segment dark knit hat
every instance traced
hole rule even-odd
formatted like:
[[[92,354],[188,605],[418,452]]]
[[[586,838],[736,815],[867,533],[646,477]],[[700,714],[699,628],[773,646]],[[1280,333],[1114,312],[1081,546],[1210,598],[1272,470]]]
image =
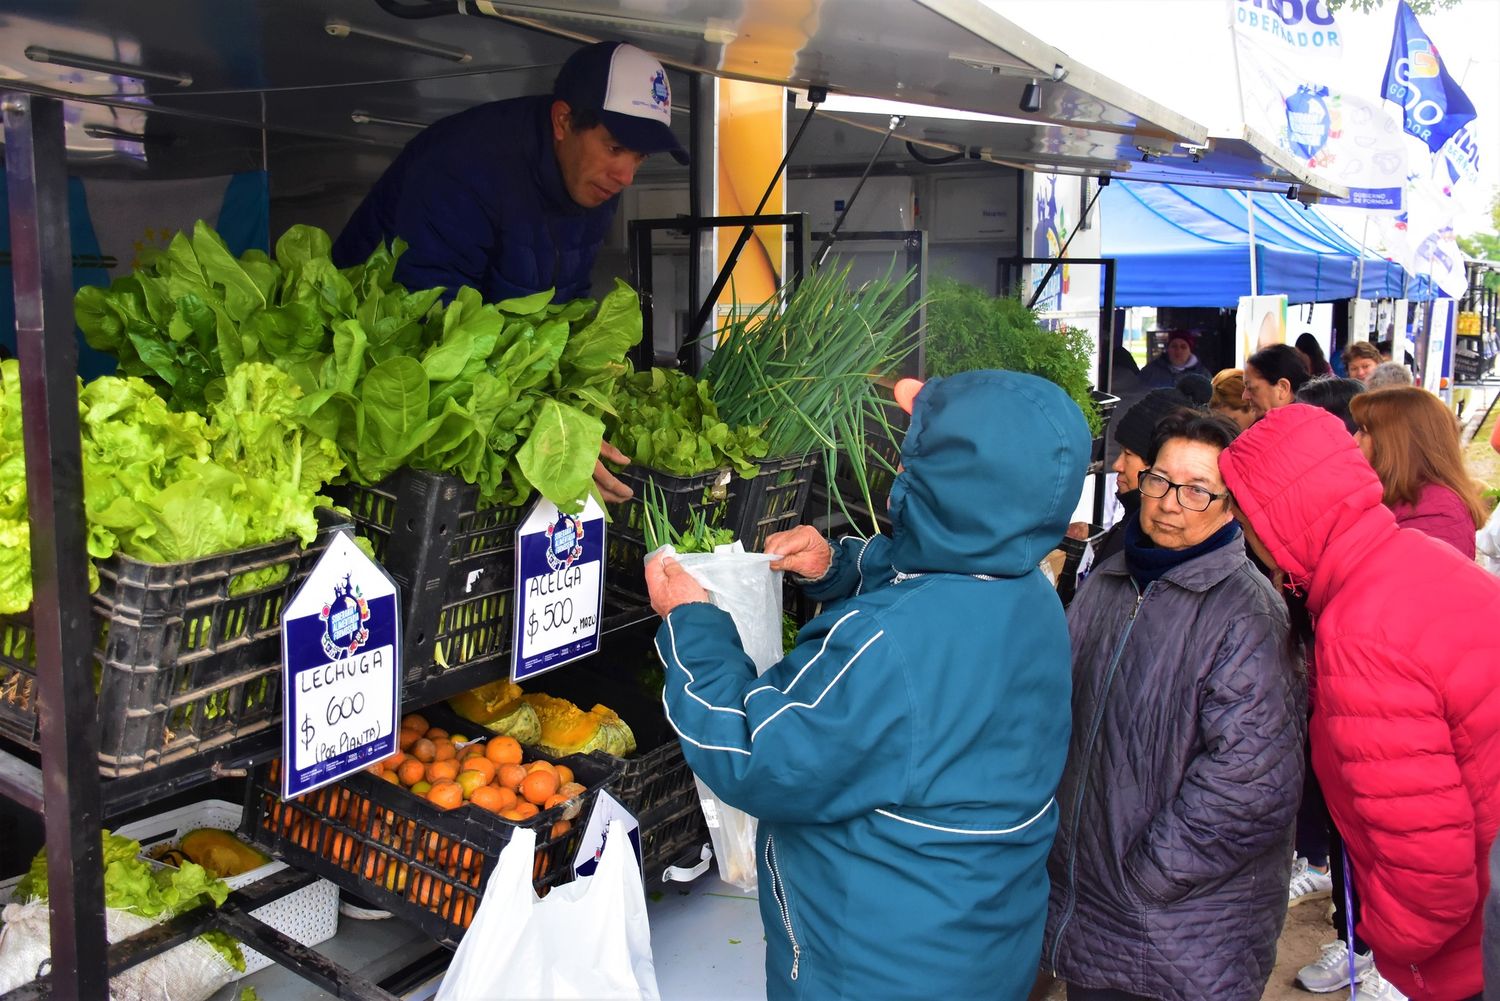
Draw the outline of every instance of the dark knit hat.
[[[1176,409],[1193,406],[1192,401],[1176,388],[1152,390],[1122,414],[1115,426],[1114,437],[1117,443],[1143,457],[1148,453],[1154,430],[1160,420]]]
[[[1174,388],[1181,393],[1189,400],[1191,405],[1200,409],[1206,407],[1212,398],[1213,394],[1213,384],[1207,377],[1196,373],[1189,373],[1179,378]]]

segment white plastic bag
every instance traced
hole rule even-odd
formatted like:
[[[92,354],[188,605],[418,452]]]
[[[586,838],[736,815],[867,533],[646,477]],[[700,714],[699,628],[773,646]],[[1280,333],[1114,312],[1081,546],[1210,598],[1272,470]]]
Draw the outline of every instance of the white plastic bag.
[[[204,1001],[239,975],[223,956],[200,939],[195,938],[110,978],[111,1001]],[[5,926],[0,931],[0,995],[35,979],[50,956],[49,903],[40,899],[21,904],[8,904],[0,914]],[[166,919],[153,920],[113,908],[105,908],[106,937],[110,943],[123,940]]]
[[[659,999],[642,880],[623,822],[611,821],[602,855],[594,874],[551,890],[546,899],[537,898],[532,885],[536,832],[519,827],[503,850],[486,887],[474,920],[462,939],[437,994],[435,1001],[500,1001],[504,999]]]
[[[1481,565],[1492,573],[1500,575],[1500,505],[1488,517],[1486,524],[1476,533],[1476,546],[1478,558]]]
[[[775,556],[745,553],[739,541],[731,545],[716,547],[715,553],[673,555],[683,567],[709,594],[711,603],[731,614],[745,651],[761,675],[785,656],[782,639],[782,572],[769,570]],[[757,888],[756,819],[719,799],[701,779],[696,780],[721,879],[749,893]]]

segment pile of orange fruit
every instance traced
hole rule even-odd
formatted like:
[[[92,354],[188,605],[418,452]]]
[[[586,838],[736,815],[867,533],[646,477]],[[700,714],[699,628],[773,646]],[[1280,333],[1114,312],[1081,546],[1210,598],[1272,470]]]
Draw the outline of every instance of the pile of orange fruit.
[[[287,803],[267,792],[262,825],[299,847],[326,858],[343,869],[434,912],[460,928],[468,928],[476,911],[486,853],[431,830],[415,818],[403,816],[338,783],[318,789]],[[430,726],[422,716],[410,713],[402,721],[398,753],[367,770],[447,811],[470,804],[516,822],[526,821],[551,808],[563,805],[562,818],[538,832],[533,879],[541,879],[550,866],[552,851],[543,847],[570,832],[585,790],[567,766],[540,760],[526,762],[522,745],[508,737],[494,737],[483,743],[471,743]],[[273,788],[279,779],[280,761],[274,762],[269,777]],[[325,822],[325,817],[358,833],[349,835]]]
[[[585,787],[576,782],[569,767],[539,759],[526,762],[522,745],[511,737],[499,736],[482,743],[471,743],[431,725],[419,714],[409,714],[402,719],[399,741],[399,752],[367,769],[379,778],[404,787],[443,810],[454,809],[469,803],[515,822],[527,821],[541,812],[560,805],[573,804],[553,826],[549,838],[558,838],[570,829],[570,818],[576,815]]]

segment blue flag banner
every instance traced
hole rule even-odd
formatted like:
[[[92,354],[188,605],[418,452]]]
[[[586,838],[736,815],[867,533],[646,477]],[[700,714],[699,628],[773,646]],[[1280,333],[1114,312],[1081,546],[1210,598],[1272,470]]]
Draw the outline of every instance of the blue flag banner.
[[[1476,117],[1474,106],[1443,65],[1436,47],[1423,30],[1406,0],[1401,0],[1398,6],[1391,50],[1382,86],[1384,97],[1404,108],[1404,131],[1421,140],[1433,151],[1441,149],[1451,136]]]

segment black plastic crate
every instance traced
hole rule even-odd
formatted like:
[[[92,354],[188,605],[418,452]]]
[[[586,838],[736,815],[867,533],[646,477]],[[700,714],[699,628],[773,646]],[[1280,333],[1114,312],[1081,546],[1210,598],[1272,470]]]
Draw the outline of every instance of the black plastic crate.
[[[374,487],[347,485],[330,488],[330,494],[351,512],[359,531],[371,540],[377,559],[399,585],[403,607],[404,682],[409,689],[470,665],[509,660],[513,643],[515,533],[528,507],[479,504],[479,488],[455,476],[405,468]]]
[[[1097,390],[1092,390],[1091,394],[1100,418],[1100,432],[1092,441],[1091,463],[1102,463],[1105,459],[1107,444],[1107,438],[1113,413],[1120,401],[1120,398]]]
[[[516,828],[533,828],[537,837],[533,884],[539,894],[572,880],[572,863],[599,791],[614,778],[615,762],[602,755],[576,755],[550,760],[568,765],[587,790],[570,820],[564,803],[523,822],[510,821],[472,804],[445,811],[402,788],[364,771],[290,801],[280,800],[278,761],[257,769],[247,797],[242,834],[297,867],[315,873],[397,915],[445,945],[455,947],[472,921],[486,882]],[[527,749],[526,762],[543,757]]]
[[[727,467],[689,476],[679,476],[639,465],[629,465],[616,475],[635,492],[631,500],[609,506],[610,521],[607,527],[606,583],[613,604],[644,607],[648,602],[643,570],[644,558],[649,550],[644,531],[645,497],[652,486],[659,492],[669,521],[677,529],[684,528],[694,513],[702,514],[709,524],[730,526],[729,515],[736,497],[749,481],[733,475]]]
[[[648,670],[657,659],[649,638],[638,654],[639,662],[617,660],[611,665],[589,664],[547,675],[526,686],[529,691],[545,693],[586,707],[601,703],[616,711],[631,728],[637,743],[637,751],[631,758],[618,758],[618,773],[610,785],[610,793],[638,819],[667,805],[674,812],[684,804],[698,802],[693,775],[686,762],[677,735],[666,719],[654,671]]]
[[[730,501],[727,524],[749,552],[761,552],[768,536],[800,525],[808,501],[815,472],[821,468],[820,457],[813,453],[801,456],[757,460],[758,472],[754,478],[737,481],[737,489]]]
[[[642,869],[643,879],[648,886],[659,878],[666,868],[682,860],[689,850],[710,843],[710,836],[695,788],[692,801],[674,808],[669,807],[639,819],[643,862]]]
[[[1094,525],[1089,525],[1087,538],[1081,539],[1065,537],[1058,546],[1064,553],[1064,562],[1058,577],[1056,589],[1065,608],[1070,603],[1076,592],[1079,567],[1086,552],[1090,546],[1096,547],[1108,531]]]
[[[112,777],[133,775],[183,757],[204,752],[281,722],[281,611],[324,550],[334,531],[353,527],[331,511],[318,512],[322,530],[311,547],[289,539],[175,564],[153,564],[118,555],[98,564],[100,583],[91,600],[96,640],[94,654],[101,774]],[[35,654],[30,614],[0,617],[0,734],[34,750],[39,748],[39,720],[35,694]],[[276,568],[284,568],[282,580],[243,591],[242,578]]]

